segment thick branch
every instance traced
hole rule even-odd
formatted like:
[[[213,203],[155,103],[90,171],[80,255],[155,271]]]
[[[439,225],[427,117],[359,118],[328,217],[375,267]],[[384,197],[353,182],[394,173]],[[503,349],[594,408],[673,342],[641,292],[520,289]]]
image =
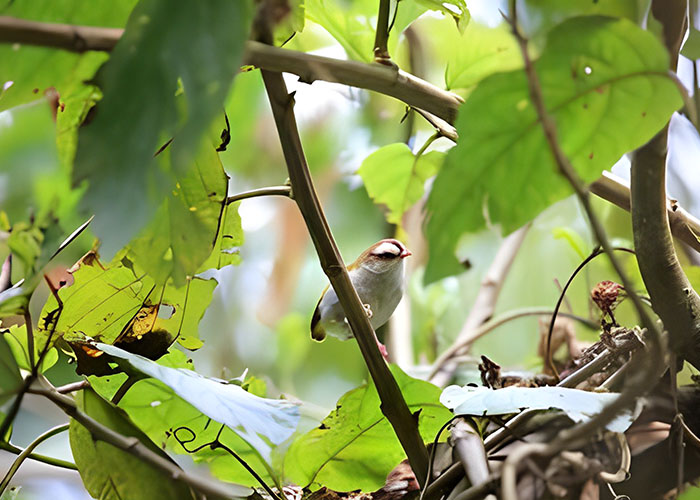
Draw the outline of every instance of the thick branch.
[[[433,85],[410,74],[384,64],[370,64],[353,61],[345,61],[278,48],[250,40],[246,45],[244,63],[272,71],[296,74],[306,83],[321,80],[338,83],[374,91],[397,98],[410,106],[424,110],[451,124],[455,120],[458,108],[462,101],[461,97]],[[63,24],[34,22],[0,15],[0,42],[28,44],[53,47],[76,52],[91,50],[110,51],[119,40],[123,30],[107,28],[92,28]]]
[[[295,200],[305,221],[319,257],[320,263],[340,301],[377,389],[381,402],[381,410],[393,427],[406,453],[413,470],[420,484],[425,484],[428,463],[428,454],[417,427],[417,421],[410,412],[398,386],[377,347],[374,332],[357,293],[353,286],[332,235],[314,188],[299,136],[293,109],[293,96],[289,95],[281,73],[263,70],[262,74],[277,127]]]
[[[695,368],[700,368],[700,297],[692,288],[680,265],[673,246],[667,213],[667,201],[665,187],[665,173],[668,127],[666,127],[633,155],[631,172],[632,220],[636,253],[642,277],[656,311],[669,334],[670,346],[680,356],[688,360]],[[679,47],[685,33],[687,3],[683,1],[660,2],[656,0],[652,3],[652,13],[662,22],[665,42],[672,58],[672,70],[676,66]]]

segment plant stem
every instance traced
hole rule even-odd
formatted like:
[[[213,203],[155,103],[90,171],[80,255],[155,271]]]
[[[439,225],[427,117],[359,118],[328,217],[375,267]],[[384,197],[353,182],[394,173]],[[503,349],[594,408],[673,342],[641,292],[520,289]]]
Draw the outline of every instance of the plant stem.
[[[277,186],[255,189],[247,191],[234,195],[228,197],[226,201],[226,205],[242,200],[255,197],[277,195],[281,196],[292,197],[291,187],[284,185],[282,186]]]
[[[25,310],[24,317],[25,324],[26,330],[27,340],[28,362],[32,375],[36,375],[39,366],[35,366],[35,350],[33,329],[31,316],[29,312]]]
[[[428,465],[428,453],[418,430],[417,421],[411,413],[396,382],[378,349],[374,332],[356,290],[353,286],[334,240],[316,193],[301,144],[293,109],[293,97],[289,95],[281,73],[263,70],[262,74],[277,127],[295,200],[307,225],[322,267],[337,294],[379,394],[383,414],[387,417],[404,449],[420,486],[425,484]]]
[[[374,57],[377,62],[384,62],[390,60],[390,56],[387,47],[389,35],[389,19],[391,0],[379,0],[379,7],[374,47]]]
[[[76,465],[71,462],[66,461],[52,457],[45,456],[40,454],[30,453],[27,458],[50,465],[70,470],[78,470]],[[17,455],[21,454],[24,450],[9,443],[5,442],[0,442],[0,449]]]
[[[67,430],[68,428],[68,424],[64,424],[53,428],[45,432],[32,441],[16,458],[0,483],[0,495],[1,497],[17,471],[22,464],[31,454],[34,449],[49,438]]]

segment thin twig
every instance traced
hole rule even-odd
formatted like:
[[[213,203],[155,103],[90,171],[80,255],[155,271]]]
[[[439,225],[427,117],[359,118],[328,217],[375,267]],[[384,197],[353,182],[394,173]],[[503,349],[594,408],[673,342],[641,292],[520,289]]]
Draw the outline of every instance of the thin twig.
[[[68,430],[68,424],[64,424],[48,430],[37,437],[19,454],[10,467],[2,481],[0,483],[0,495],[1,497],[8,486],[9,486],[10,482],[22,464],[40,444],[55,435]]]
[[[34,453],[30,453],[27,458],[50,465],[70,470],[78,470],[76,465],[74,463],[56,458]],[[9,443],[0,441],[0,449],[17,455],[21,454],[24,450]]]
[[[463,339],[462,342],[454,344],[440,355],[435,361],[428,379],[432,379],[445,363],[467,348],[475,341],[488,333],[494,329],[510,321],[520,318],[530,316],[552,316],[553,310],[549,308],[536,307],[513,310],[496,317],[483,324],[478,328],[472,331],[470,336]],[[586,318],[563,312],[559,315],[581,322],[590,328],[597,328],[598,325]]]
[[[25,379],[9,410],[7,412],[0,426],[0,440],[4,439],[16,417],[25,394],[34,380],[34,376],[30,375],[25,378]]]
[[[82,380],[67,384],[56,388],[57,392],[63,394],[67,394],[79,391],[84,389],[90,386],[89,381],[84,379]]]
[[[275,186],[250,190],[230,196],[226,199],[226,205],[242,200],[255,197],[277,195],[279,196],[292,197],[291,187],[287,185],[283,185],[281,186]]]
[[[24,318],[26,330],[27,343],[28,357],[28,361],[29,365],[32,375],[36,375],[39,367],[35,365],[35,348],[33,328],[31,316],[28,310],[24,312]]]

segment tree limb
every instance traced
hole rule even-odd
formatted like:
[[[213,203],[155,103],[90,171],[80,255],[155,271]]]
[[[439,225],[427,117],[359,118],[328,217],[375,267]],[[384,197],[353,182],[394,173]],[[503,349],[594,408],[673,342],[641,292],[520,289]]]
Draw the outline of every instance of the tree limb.
[[[667,213],[665,177],[668,125],[648,143],[634,153],[631,169],[631,179],[632,219],[635,247],[642,277],[651,298],[654,310],[659,316],[669,334],[670,347],[681,357],[688,360],[695,368],[700,368],[700,298],[690,284],[681,267],[673,246]],[[671,69],[675,69],[678,57],[678,50],[685,33],[687,24],[686,12],[688,3],[684,0],[673,0],[665,3],[654,0],[652,4],[652,14],[662,22],[665,42],[671,56]]]
[[[454,93],[446,91],[399,69],[378,63],[370,64],[354,61],[345,61],[283,49],[253,41],[247,41],[243,63],[276,72],[286,72],[298,75],[301,80],[309,84],[316,80],[323,80],[375,91],[398,99],[413,107],[424,110],[450,124],[454,123],[462,98]],[[0,42],[17,43],[53,47],[76,52],[91,50],[111,51],[119,40],[124,30],[109,28],[97,28],[54,23],[37,22],[0,15]]]

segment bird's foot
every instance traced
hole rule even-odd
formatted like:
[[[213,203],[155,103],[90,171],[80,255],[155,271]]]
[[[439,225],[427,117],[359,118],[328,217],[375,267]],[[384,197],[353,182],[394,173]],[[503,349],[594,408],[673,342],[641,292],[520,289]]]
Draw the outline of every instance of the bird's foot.
[[[363,304],[363,308],[365,309],[367,316],[367,317],[371,319],[373,315],[373,313],[371,309],[370,304]]]
[[[377,339],[376,341],[377,343],[378,348],[384,359],[388,362],[389,360],[388,356],[388,352],[385,345],[383,344]]]

